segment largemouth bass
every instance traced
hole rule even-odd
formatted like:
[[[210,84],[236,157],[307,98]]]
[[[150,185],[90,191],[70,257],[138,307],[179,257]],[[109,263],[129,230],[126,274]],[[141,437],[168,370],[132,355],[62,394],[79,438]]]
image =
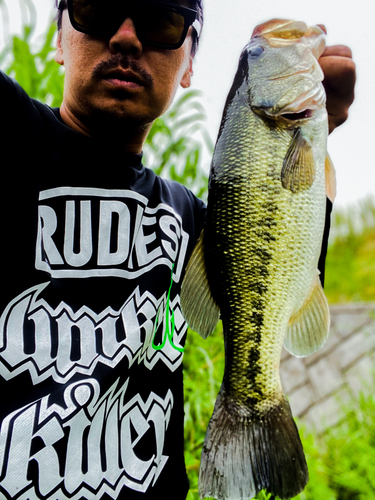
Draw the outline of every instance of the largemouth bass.
[[[306,356],[323,345],[329,333],[329,309],[319,277],[318,264],[325,221],[326,193],[333,198],[333,168],[328,159],[326,149],[328,125],[322,72],[317,60],[325,48],[325,33],[318,27],[307,27],[304,22],[273,20],[255,28],[250,42],[243,50],[232,88],[228,96],[211,166],[206,224],[187,267],[181,294],[183,312],[191,328],[205,337],[215,328],[220,314],[223,322],[225,349],[225,372],[202,450],[199,484],[200,496],[229,500],[247,500],[263,489],[284,499],[293,497],[303,490],[308,480],[308,471],[299,434],[280,383],[279,366],[282,344],[295,356]]]

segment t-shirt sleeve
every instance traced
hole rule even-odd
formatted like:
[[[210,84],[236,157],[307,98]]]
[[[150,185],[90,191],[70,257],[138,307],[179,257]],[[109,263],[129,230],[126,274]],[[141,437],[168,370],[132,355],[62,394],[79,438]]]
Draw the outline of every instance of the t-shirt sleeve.
[[[198,239],[204,226],[204,224],[206,219],[207,211],[207,207],[205,203],[200,199],[196,197],[195,198],[195,209],[196,231],[196,239]]]
[[[19,144],[32,136],[39,119],[39,115],[33,101],[18,83],[0,70],[0,115],[2,134],[1,141],[4,145],[6,140],[19,140]]]
[[[23,100],[29,100],[28,96],[18,83],[0,70],[0,94],[1,108],[2,110],[1,115],[3,118],[5,113],[9,113],[10,110],[13,110],[13,112],[17,112],[19,108],[19,103]]]

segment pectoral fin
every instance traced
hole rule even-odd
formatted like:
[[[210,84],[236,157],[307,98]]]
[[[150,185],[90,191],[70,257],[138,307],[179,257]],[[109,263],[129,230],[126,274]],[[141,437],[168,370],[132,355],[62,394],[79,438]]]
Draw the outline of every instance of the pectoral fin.
[[[311,146],[303,137],[300,128],[296,128],[295,132],[284,160],[281,175],[282,186],[287,189],[295,193],[309,189],[313,183],[315,178],[315,165]]]
[[[314,284],[310,294],[300,309],[290,318],[287,333],[284,342],[284,346],[289,352],[295,356],[300,357],[308,356],[323,346],[327,339],[329,334],[330,319],[328,303],[319,279],[319,275],[317,274]]]
[[[182,285],[181,292],[181,305],[183,314],[191,329],[197,332],[204,338],[210,335],[215,328],[220,316],[220,310],[213,298],[208,281],[204,255],[204,248],[203,239],[204,233],[203,230],[190,258]]]

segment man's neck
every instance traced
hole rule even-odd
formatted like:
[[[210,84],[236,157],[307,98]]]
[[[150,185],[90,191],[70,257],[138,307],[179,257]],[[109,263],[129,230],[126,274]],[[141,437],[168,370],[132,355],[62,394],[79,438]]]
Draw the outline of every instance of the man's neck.
[[[112,129],[107,127],[102,127],[101,130],[94,130],[88,126],[73,113],[71,111],[67,105],[63,102],[60,108],[60,114],[63,121],[68,127],[77,132],[92,138],[97,137],[101,140],[109,139],[112,142],[120,141],[121,147],[122,149],[135,154],[141,154],[143,149],[144,142],[152,125],[151,124],[143,129],[130,130],[128,129],[124,130],[117,128]]]

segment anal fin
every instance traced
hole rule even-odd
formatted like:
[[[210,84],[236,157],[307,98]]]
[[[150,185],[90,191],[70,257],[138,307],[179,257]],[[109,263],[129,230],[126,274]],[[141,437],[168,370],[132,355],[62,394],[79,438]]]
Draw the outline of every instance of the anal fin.
[[[212,296],[208,280],[205,262],[203,240],[204,232],[203,230],[190,258],[182,285],[181,292],[181,306],[183,314],[191,329],[197,332],[204,338],[211,334],[220,318],[220,310]]]
[[[292,355],[299,357],[304,357],[310,355],[324,345],[329,335],[330,317],[329,309],[327,301],[317,273],[311,292],[301,308],[297,312],[293,314],[289,321],[287,333],[285,337],[284,346]]]

